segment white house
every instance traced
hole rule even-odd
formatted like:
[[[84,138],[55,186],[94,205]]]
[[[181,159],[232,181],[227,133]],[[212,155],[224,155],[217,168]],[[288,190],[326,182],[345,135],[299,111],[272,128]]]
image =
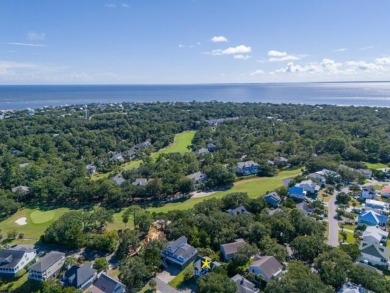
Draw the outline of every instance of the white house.
[[[181,236],[181,237],[174,241],[172,241],[168,242],[165,248],[162,253],[163,258],[164,256],[164,261],[167,260],[182,267],[184,267],[191,259],[195,258],[198,252],[197,249],[187,243],[188,239],[184,236]]]
[[[360,197],[362,200],[365,199],[375,199],[376,197],[376,192],[373,186],[371,185],[366,185],[365,187],[364,185],[361,191]]]
[[[28,265],[36,256],[36,251],[33,249],[19,248],[11,249],[13,248],[0,251],[0,276],[6,276],[13,277],[18,272]]]
[[[62,268],[65,262],[65,253],[54,251],[48,253],[32,266],[30,267],[29,274],[28,278],[32,280],[39,281],[43,281],[48,279],[58,274],[58,273]]]
[[[364,209],[367,210],[371,210],[375,211],[379,213],[385,212],[389,210],[389,204],[384,202],[371,199],[366,199],[364,206]]]
[[[249,268],[249,273],[253,273],[257,276],[261,276],[262,278],[265,282],[269,282],[271,278],[275,278],[279,276],[283,271],[283,266],[277,261],[275,257],[271,256],[261,256],[261,257],[252,263]]]
[[[361,253],[361,257],[359,259],[360,262],[366,263],[372,265],[376,266],[374,265],[385,267],[387,268],[389,265],[389,252],[387,248],[383,246],[376,244],[368,244],[362,243],[359,248]]]
[[[185,176],[193,182],[195,190],[201,188],[206,181],[207,179],[207,175],[205,173],[199,172],[198,172]]]
[[[316,183],[311,180],[305,180],[295,185],[302,188],[308,193],[315,194],[320,190],[320,186],[316,184]]]
[[[388,236],[389,233],[375,226],[368,226],[365,231],[364,231],[362,236],[363,240],[363,243],[370,244],[379,244],[381,243],[386,244]]]

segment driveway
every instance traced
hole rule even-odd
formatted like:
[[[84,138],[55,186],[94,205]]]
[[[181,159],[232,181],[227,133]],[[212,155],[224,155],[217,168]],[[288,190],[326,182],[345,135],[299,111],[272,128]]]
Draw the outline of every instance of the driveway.
[[[336,198],[337,192],[334,192],[332,196],[330,198],[328,204],[328,228],[329,226],[328,233],[328,245],[335,247],[339,246],[339,229],[338,222],[336,219],[336,215],[337,215],[336,211],[337,207],[335,203],[336,202]]]

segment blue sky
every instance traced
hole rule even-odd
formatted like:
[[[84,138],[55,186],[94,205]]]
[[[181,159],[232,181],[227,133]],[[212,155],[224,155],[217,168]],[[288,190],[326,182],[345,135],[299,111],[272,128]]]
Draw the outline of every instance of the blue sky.
[[[367,1],[357,0],[130,0],[65,0],[0,0],[0,84],[111,84],[255,82],[334,81],[357,80],[390,80],[390,0]]]

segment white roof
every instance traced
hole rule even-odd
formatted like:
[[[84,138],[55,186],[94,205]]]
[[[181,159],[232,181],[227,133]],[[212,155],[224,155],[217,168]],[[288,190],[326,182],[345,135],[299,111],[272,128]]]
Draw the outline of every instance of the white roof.
[[[371,199],[366,199],[366,200],[365,204],[368,205],[377,206],[385,208],[388,208],[388,204],[384,202],[379,201]]]
[[[377,226],[368,226],[364,232],[363,233],[363,238],[369,235],[372,235],[373,237],[381,239],[383,237],[388,237],[388,235],[389,233],[381,229],[376,227]]]

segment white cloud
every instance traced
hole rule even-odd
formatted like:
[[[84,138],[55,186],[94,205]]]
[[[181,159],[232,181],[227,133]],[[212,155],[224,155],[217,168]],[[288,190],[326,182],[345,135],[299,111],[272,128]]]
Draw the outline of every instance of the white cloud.
[[[45,40],[46,36],[45,33],[40,32],[42,33],[32,32],[34,31],[27,33],[27,38],[32,41],[41,41]]]
[[[335,62],[334,60],[325,58],[325,60],[324,58],[320,64],[323,70],[325,71],[334,72],[338,72],[342,66],[342,63]]]
[[[107,8],[115,8],[118,6],[116,4],[112,3],[106,3],[105,6]]]
[[[237,54],[239,55],[234,55],[234,59],[246,60],[251,58],[251,56],[247,55]]]
[[[286,67],[276,70],[277,73],[313,73],[320,72],[321,70],[317,65],[313,64],[306,65],[302,66],[298,64],[294,64],[293,62],[289,62]]]
[[[215,36],[211,38],[211,41],[215,43],[226,42],[228,42],[228,39],[224,36]]]
[[[340,49],[335,49],[331,51],[334,52],[338,52],[336,53],[344,52],[348,50],[348,48],[338,48]]]
[[[242,45],[241,45],[234,47],[230,47],[226,49],[219,49],[213,50],[210,52],[205,52],[204,54],[216,56],[227,55],[237,55],[250,53],[252,50],[250,46]]]
[[[121,7],[125,8],[129,8],[130,6],[130,5],[126,3],[122,3],[121,6]]]
[[[372,49],[375,47],[373,46],[367,46],[359,48],[359,50],[365,51],[366,50]]]
[[[29,63],[25,63],[9,61],[4,61],[0,60],[0,76],[8,74],[10,74],[15,70],[31,68],[33,68],[36,66],[33,64]]]
[[[182,44],[180,44],[179,43],[178,48],[184,48],[186,46]]]
[[[48,45],[44,44],[36,44],[30,43],[14,42],[8,42],[7,45],[25,46],[32,47],[45,47]]]
[[[390,64],[390,57],[384,57],[380,58],[376,58],[375,60],[375,63],[382,65],[385,65]]]
[[[292,55],[290,55],[286,52],[278,51],[274,50],[270,50],[267,54],[270,62],[277,62],[288,61],[292,61],[299,60],[300,58],[300,57]]]
[[[253,76],[254,76],[266,73],[262,70],[260,69],[258,69],[248,75]]]
[[[365,61],[348,61],[346,64],[351,67],[355,69],[357,69],[365,71],[371,71],[379,69],[383,69],[383,67],[374,63],[370,63]]]

